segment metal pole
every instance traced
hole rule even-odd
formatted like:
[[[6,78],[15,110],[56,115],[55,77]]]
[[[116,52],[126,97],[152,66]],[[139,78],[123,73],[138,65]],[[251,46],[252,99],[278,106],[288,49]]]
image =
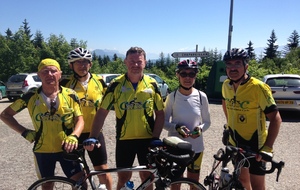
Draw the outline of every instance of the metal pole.
[[[228,52],[231,48],[231,40],[233,28],[232,23],[233,8],[233,1],[235,0],[231,0],[230,10],[229,25],[228,41],[227,51],[228,49]]]
[[[196,53],[198,52],[198,45],[196,43]],[[198,62],[197,53],[195,59],[196,62]]]

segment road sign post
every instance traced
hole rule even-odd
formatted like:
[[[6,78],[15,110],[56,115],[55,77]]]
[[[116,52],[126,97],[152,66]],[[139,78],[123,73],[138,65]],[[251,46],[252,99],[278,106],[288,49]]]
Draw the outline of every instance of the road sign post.
[[[201,52],[175,52],[171,54],[172,57],[177,58],[192,57],[207,57],[209,54],[209,52],[203,51]]]

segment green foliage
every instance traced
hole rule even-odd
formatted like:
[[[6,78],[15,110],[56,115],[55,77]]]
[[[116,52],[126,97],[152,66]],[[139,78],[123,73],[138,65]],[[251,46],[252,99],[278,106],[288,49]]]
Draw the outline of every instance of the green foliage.
[[[0,80],[5,81],[13,74],[23,72],[36,72],[40,60],[47,58],[51,58],[56,59],[60,64],[64,75],[73,74],[67,61],[68,52],[77,47],[87,48],[87,42],[73,38],[68,43],[62,34],[58,35],[52,34],[45,39],[41,31],[37,31],[32,39],[32,35],[30,30],[29,23],[25,19],[18,31],[14,33],[8,28],[5,32],[6,36],[0,35]],[[295,30],[288,40],[288,51],[283,53],[277,52],[276,37],[274,30],[273,30],[266,49],[266,56],[260,55],[260,60],[255,59],[253,44],[250,40],[247,50],[252,56],[251,61],[250,59],[248,72],[253,76],[262,79],[264,75],[276,73],[289,73],[300,74],[300,58],[299,35]],[[177,64],[180,60],[171,58],[169,54],[165,57],[165,53],[161,52],[157,60],[149,60],[146,66],[145,73],[153,73],[159,75],[168,84],[170,91],[174,91],[179,85],[175,72]],[[124,61],[115,54],[112,58],[105,56],[101,57],[93,54],[93,64],[91,72],[96,73],[125,73],[126,69]],[[216,49],[207,51],[210,55],[199,60],[200,69],[195,82],[195,88],[205,91],[207,88],[207,81],[211,68],[215,61],[220,61],[223,54]],[[204,47],[203,51],[206,51]]]

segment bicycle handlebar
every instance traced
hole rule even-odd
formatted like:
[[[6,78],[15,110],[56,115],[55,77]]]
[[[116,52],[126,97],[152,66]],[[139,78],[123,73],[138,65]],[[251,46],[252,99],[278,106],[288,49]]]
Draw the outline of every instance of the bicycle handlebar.
[[[167,152],[166,150],[162,149],[163,150],[159,150],[158,153],[159,154],[168,159],[178,164],[183,165],[187,165],[191,162],[193,157],[192,158],[190,154],[175,155]]]
[[[237,147],[227,145],[226,148],[225,154],[223,154],[220,156],[214,155],[214,158],[217,160],[222,161],[226,161],[230,160],[233,156],[237,154],[244,155],[247,157],[254,156],[256,157],[259,154],[249,150],[247,150]],[[268,169],[260,168],[267,174],[273,173],[277,168],[277,173],[276,180],[278,183],[279,176],[281,173],[283,166],[284,168],[285,163],[282,161],[278,162],[273,160],[274,159],[270,156],[264,154],[263,156],[262,154],[262,160],[266,161],[271,163],[271,168],[267,170]]]

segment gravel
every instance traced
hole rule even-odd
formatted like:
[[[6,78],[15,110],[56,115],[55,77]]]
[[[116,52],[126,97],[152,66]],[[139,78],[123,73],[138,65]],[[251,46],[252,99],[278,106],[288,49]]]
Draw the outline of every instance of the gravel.
[[[1,154],[0,159],[0,189],[7,190],[26,189],[37,179],[34,168],[32,149],[32,144],[26,141],[18,134],[5,125],[1,120],[0,123],[0,144],[1,142],[0,151]],[[274,148],[275,152],[274,159],[278,161],[282,160],[286,163],[283,169],[278,182],[276,182],[276,173],[267,175],[266,180],[268,190],[299,189],[300,182],[295,179],[300,172],[300,162],[296,162],[300,157],[300,147],[298,141],[299,137],[299,133],[298,129],[300,121],[300,112],[282,112],[283,123],[282,123],[280,132],[275,143]],[[211,127],[204,133],[205,149],[202,166],[200,181],[202,184],[205,177],[210,172],[213,159],[213,154],[215,154],[219,148],[223,147],[221,141],[222,130],[225,119],[224,114],[223,116],[221,105],[217,103],[209,103],[212,121]],[[115,136],[115,126],[114,111],[111,111],[108,116],[105,122],[104,133],[106,137],[106,141],[109,160],[109,167],[116,167],[114,162]],[[24,111],[16,115],[17,120],[26,127],[33,128],[27,111]],[[0,113],[10,104],[7,99],[0,100]],[[140,183],[139,178],[137,173],[134,173],[132,178],[134,181],[136,187]],[[63,175],[59,165],[57,165],[57,175]],[[166,136],[166,131],[162,131],[161,139]],[[113,174],[114,184],[115,185],[117,178],[115,174]]]

